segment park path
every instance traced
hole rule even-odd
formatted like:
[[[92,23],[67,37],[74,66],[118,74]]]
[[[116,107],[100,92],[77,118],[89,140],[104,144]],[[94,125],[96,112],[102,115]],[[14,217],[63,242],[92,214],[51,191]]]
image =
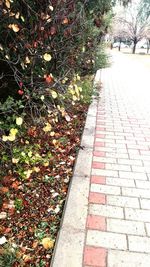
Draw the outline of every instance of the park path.
[[[101,74],[102,87],[98,104],[95,119],[96,125],[94,133],[94,140],[88,190],[86,192],[88,203],[82,211],[82,199],[78,209],[74,215],[74,221],[80,211],[82,221],[85,218],[86,225],[75,231],[76,225],[74,225],[74,236],[68,226],[69,244],[63,251],[63,242],[58,250],[59,254],[63,253],[60,266],[65,267],[150,267],[150,77],[148,69],[136,61],[131,60],[129,56],[113,52],[112,59],[113,63],[111,67],[103,70]],[[80,196],[76,194],[77,199],[74,204],[78,203]],[[59,266],[56,260],[52,266]],[[67,233],[64,239],[67,243]],[[84,237],[79,239],[77,235]],[[82,168],[82,161],[79,166]],[[56,248],[56,258],[58,253]],[[85,214],[85,208],[86,206],[86,217]],[[83,177],[79,173],[78,176]],[[74,244],[72,249],[72,243]]]

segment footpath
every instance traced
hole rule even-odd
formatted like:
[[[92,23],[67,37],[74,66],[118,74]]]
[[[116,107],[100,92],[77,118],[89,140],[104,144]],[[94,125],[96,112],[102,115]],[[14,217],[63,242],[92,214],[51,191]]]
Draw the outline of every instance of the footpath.
[[[94,100],[89,109],[80,149],[75,168],[64,212],[61,228],[55,248],[54,255],[51,267],[150,267],[150,77],[148,68],[142,66],[136,62],[130,60],[129,56],[116,53],[113,56],[113,63],[111,67],[98,72],[96,77],[97,81],[101,79],[103,85],[100,91],[100,96],[98,100]]]

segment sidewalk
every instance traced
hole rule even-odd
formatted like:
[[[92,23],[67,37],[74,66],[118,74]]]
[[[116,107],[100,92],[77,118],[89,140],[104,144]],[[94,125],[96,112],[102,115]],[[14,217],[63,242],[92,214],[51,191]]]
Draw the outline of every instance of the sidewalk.
[[[102,75],[103,86],[98,103],[94,101],[89,111],[82,142],[84,149],[79,152],[79,154],[65,210],[62,224],[51,267],[150,267],[150,102],[150,97],[149,90],[150,79],[147,74],[148,70],[144,70],[125,56],[119,57],[115,54],[115,62],[111,68],[103,70]]]

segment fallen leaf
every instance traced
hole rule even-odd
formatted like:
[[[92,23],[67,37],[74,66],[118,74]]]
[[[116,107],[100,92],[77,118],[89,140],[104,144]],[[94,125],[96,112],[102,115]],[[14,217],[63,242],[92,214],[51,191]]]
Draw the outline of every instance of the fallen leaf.
[[[45,249],[49,249],[53,248],[54,245],[54,241],[51,239],[47,237],[48,238],[43,238],[42,243],[42,244]]]
[[[11,232],[11,228],[9,227],[5,229],[4,232],[6,234],[10,232]]]
[[[5,219],[7,217],[7,213],[5,212],[1,212],[0,215],[0,219]]]
[[[6,237],[4,236],[0,238],[0,245],[2,245],[6,243],[7,241]]]
[[[17,33],[20,29],[18,25],[19,24],[9,24],[9,26],[8,27],[13,30],[13,31]]]
[[[68,24],[69,21],[68,18],[64,18],[64,19],[62,23],[64,24]]]
[[[5,193],[9,192],[9,191],[8,187],[0,187],[0,192],[5,194]]]
[[[52,58],[50,54],[46,53],[43,55],[44,60],[47,61],[51,61]]]
[[[17,190],[20,183],[18,181],[14,181],[16,182],[13,182],[11,188],[12,186],[12,188]]]
[[[32,245],[32,248],[35,249],[38,245],[38,241],[36,240],[35,240]]]
[[[32,259],[30,255],[25,255],[24,254],[23,259],[25,263],[29,263],[33,260]]]

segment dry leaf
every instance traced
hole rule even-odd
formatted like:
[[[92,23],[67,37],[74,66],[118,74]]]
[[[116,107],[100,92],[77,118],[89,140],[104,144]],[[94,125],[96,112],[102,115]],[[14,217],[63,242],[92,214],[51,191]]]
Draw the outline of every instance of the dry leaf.
[[[50,54],[46,53],[43,55],[44,60],[46,61],[50,61],[52,58]]]
[[[51,90],[51,94],[54,99],[56,99],[58,95],[57,94],[54,90]]]
[[[15,32],[18,32],[20,29],[18,25],[16,24],[9,24],[9,26],[7,26]]]
[[[45,238],[42,240],[42,244],[45,249],[49,249],[53,248],[54,244],[54,241],[51,239],[47,237],[48,238]]]
[[[9,9],[10,7],[10,2],[11,1],[7,0],[5,2],[6,7]]]

